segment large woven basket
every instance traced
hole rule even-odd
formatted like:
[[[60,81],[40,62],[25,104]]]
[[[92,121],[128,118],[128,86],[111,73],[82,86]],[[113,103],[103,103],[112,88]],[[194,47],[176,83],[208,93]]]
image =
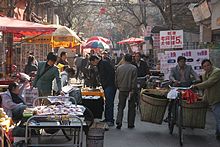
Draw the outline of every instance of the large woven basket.
[[[151,94],[149,91],[145,90],[146,91],[142,91],[140,102],[141,122],[142,121],[150,122],[152,123],[161,124],[163,120],[164,115],[168,102],[168,100],[167,99],[160,95],[154,95],[156,94],[154,90],[154,94]]]
[[[203,101],[198,101],[192,104],[187,104],[186,101],[183,101],[182,105],[183,109],[183,125],[184,127],[199,128],[205,128],[206,118],[206,114],[208,106],[208,104]]]

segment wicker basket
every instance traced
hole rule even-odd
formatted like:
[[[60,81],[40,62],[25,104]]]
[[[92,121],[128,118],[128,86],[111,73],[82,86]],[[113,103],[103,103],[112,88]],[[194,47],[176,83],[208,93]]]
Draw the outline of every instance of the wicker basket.
[[[141,121],[151,122],[152,123],[161,124],[163,120],[164,115],[168,102],[168,100],[164,98],[157,98],[162,96],[161,95],[157,95],[149,93],[148,92],[146,89],[144,92],[142,91],[140,103]]]
[[[208,106],[208,104],[203,101],[199,101],[192,104],[187,104],[186,101],[183,101],[182,105],[183,107],[183,125],[184,127],[199,128],[205,128],[206,118],[206,114]]]

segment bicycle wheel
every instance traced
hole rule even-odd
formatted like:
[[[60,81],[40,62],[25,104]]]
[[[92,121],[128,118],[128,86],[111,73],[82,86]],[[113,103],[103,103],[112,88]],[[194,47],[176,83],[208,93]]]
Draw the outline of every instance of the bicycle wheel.
[[[182,124],[183,126],[183,120],[182,107],[180,104],[178,107],[178,124],[179,138],[179,142],[182,147],[183,144],[183,129]]]
[[[174,124],[175,126],[176,120],[176,101],[171,101],[169,107],[169,108],[168,112],[169,110],[168,115],[168,123],[169,133],[172,134],[173,134]]]

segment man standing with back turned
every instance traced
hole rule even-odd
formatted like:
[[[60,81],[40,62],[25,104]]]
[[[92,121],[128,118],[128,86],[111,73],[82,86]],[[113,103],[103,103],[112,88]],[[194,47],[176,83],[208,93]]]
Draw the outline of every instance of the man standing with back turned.
[[[123,112],[126,105],[126,102],[128,98],[128,128],[132,129],[132,128],[136,127],[134,126],[136,111],[135,113],[136,101],[137,82],[137,67],[131,64],[132,60],[132,55],[128,54],[127,53],[124,57],[124,63],[117,68],[116,73],[115,80],[116,86],[119,90],[119,98],[118,111],[116,123],[117,125],[116,129],[121,129],[123,118]]]

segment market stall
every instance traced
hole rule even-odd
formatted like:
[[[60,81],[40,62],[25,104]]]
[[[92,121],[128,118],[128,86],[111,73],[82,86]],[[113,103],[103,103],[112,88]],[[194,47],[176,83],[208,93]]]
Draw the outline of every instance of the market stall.
[[[82,88],[82,104],[91,110],[94,116],[94,118],[98,118],[101,119],[103,114],[104,108],[104,91],[101,89]]]
[[[2,67],[0,72],[4,75],[2,76],[7,79],[10,78],[9,75],[11,73],[12,69],[11,69],[13,62],[13,50],[12,52],[13,46],[13,35],[18,34],[21,36],[34,36],[38,35],[51,33],[57,29],[55,27],[26,21],[14,19],[15,18],[1,17],[0,18],[0,31],[3,32],[3,40],[2,38],[3,46],[0,52],[2,53],[0,59],[1,59],[1,63],[4,63],[0,66]]]

